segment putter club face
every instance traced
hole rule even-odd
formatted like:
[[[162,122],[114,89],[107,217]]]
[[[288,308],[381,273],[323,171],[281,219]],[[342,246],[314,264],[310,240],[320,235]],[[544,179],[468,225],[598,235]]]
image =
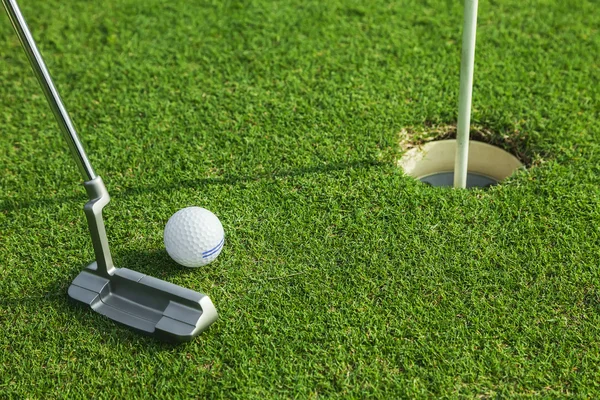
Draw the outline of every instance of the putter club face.
[[[217,312],[209,297],[200,293],[124,268],[115,269],[110,277],[99,276],[96,261],[78,275],[68,289],[69,297],[88,305],[95,311],[111,319],[143,333],[167,341],[182,342],[191,340],[214,322],[217,318]]]

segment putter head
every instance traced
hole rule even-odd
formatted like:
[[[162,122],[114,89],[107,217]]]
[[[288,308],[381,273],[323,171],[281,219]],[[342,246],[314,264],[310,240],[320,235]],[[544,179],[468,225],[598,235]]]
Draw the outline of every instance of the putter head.
[[[84,208],[92,240],[96,260],[92,263],[75,278],[68,290],[69,297],[88,305],[95,311],[129,327],[166,341],[189,341],[206,329],[217,319],[217,312],[209,296],[124,268],[114,268],[101,212],[110,198],[101,178],[98,176],[84,183],[89,199]]]
[[[106,277],[97,273],[97,266],[95,261],[76,277],[67,291],[71,298],[89,305],[93,310],[113,320],[139,331],[166,341],[189,341],[206,329],[217,319],[217,312],[209,296],[124,268],[115,268],[113,275]]]

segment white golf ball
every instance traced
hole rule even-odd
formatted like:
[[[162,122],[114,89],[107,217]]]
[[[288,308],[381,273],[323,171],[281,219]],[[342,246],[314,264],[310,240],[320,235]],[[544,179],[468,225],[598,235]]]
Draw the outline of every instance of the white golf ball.
[[[206,265],[215,260],[221,252],[225,240],[223,227],[218,217],[208,210],[200,207],[188,207],[178,211],[170,217],[166,225],[164,232],[164,242],[167,252],[173,260],[182,265],[188,267],[198,267]]]

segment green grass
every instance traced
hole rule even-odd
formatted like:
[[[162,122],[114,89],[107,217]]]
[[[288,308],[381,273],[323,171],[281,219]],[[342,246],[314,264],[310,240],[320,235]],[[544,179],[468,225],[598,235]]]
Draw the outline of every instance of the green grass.
[[[395,166],[403,129],[421,132],[456,123],[462,8],[456,1],[250,0],[160,1],[156,0],[54,1],[22,0],[20,4],[98,173],[104,178],[113,200],[105,212],[115,263],[209,294],[221,315],[219,321],[190,344],[168,345],[138,335],[68,300],[66,287],[93,256],[82,209],[85,197],[79,176],[7,18],[0,20],[0,398],[137,398],[152,396],[176,398],[413,398],[502,397],[595,398],[600,396],[600,77],[600,14],[597,1],[503,0],[480,2],[472,123],[492,134],[491,141],[515,140],[534,166],[487,191],[458,191],[427,187],[403,175]],[[227,244],[216,263],[193,271],[176,265],[163,250],[162,230],[171,213],[190,204],[206,207],[219,216],[226,230]]]

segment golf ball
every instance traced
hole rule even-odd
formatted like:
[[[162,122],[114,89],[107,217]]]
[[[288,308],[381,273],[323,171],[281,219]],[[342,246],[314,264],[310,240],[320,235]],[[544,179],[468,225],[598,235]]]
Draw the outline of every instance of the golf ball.
[[[217,216],[208,210],[200,207],[188,207],[180,210],[173,214],[166,224],[164,232],[164,242],[167,252],[173,260],[182,265],[188,267],[198,267],[206,265],[215,260],[220,253],[223,247],[225,239],[223,226]]]

